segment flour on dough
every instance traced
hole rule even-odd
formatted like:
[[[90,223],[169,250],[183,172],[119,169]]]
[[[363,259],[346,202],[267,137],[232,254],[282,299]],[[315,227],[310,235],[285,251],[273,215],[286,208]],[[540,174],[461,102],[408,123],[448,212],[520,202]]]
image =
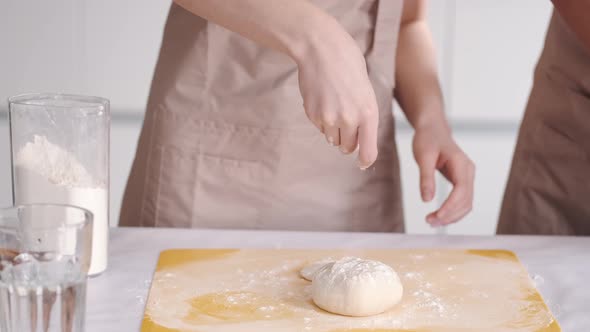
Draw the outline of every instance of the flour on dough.
[[[321,268],[325,265],[329,263],[331,263],[335,261],[335,259],[330,258],[327,258],[320,260],[307,265],[303,268],[300,271],[300,276],[305,279],[309,281],[312,281],[314,276],[319,270]]]
[[[403,287],[397,273],[389,266],[381,262],[352,257],[346,257],[336,261],[325,264],[318,269],[312,276],[312,297],[315,304],[326,311],[347,316],[367,316],[379,314],[391,308],[402,300]]]

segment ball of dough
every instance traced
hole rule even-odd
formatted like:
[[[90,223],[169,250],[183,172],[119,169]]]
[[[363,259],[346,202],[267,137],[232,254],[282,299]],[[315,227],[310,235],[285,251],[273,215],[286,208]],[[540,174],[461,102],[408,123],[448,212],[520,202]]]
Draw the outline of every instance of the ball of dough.
[[[316,273],[326,264],[334,262],[334,259],[328,258],[327,258],[317,261],[305,266],[304,268],[300,270],[300,276],[305,279],[309,281],[312,281]]]
[[[389,266],[380,262],[352,257],[346,257],[337,261],[323,265],[313,277],[312,286],[312,297],[315,304],[326,311],[347,316],[367,316],[379,314],[391,308],[402,300],[403,288],[397,273]]]

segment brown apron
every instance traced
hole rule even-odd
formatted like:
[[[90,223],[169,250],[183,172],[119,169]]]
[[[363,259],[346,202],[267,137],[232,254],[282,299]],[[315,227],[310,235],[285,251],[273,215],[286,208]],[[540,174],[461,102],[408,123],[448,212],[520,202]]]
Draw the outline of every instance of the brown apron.
[[[325,139],[306,117],[298,86],[297,67],[287,56],[261,46],[192,14],[177,5],[172,5],[167,22],[136,155],[124,197],[120,220],[122,226],[191,227],[216,228],[354,231],[391,231],[400,232],[404,231],[399,171],[392,113],[392,96],[394,85],[394,62],[403,0],[317,0],[316,4],[337,19],[356,41],[366,57],[368,70],[380,107],[379,157],[372,169],[360,171],[355,161],[356,156],[346,156],[327,144]]]
[[[543,234],[566,235],[590,235],[590,54],[577,39],[560,16],[554,12],[547,34],[544,49],[535,71],[534,84],[520,130],[510,175],[505,194],[497,232],[501,234]]]

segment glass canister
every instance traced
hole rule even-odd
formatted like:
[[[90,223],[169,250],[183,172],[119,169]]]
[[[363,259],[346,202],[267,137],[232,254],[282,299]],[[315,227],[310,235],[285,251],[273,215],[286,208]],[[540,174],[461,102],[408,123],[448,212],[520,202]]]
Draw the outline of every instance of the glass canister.
[[[82,207],[92,212],[94,216],[93,228],[92,253],[89,275],[98,275],[106,269],[107,263],[109,217],[109,150],[110,120],[109,101],[105,98],[62,94],[26,94],[9,98],[9,115],[14,205],[42,203],[51,204],[65,204]]]

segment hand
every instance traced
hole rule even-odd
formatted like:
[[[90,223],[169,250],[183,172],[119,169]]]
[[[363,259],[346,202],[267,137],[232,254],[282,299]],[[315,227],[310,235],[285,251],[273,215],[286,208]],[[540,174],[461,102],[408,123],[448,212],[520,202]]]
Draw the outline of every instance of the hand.
[[[311,121],[326,137],[329,144],[339,147],[343,153],[350,154],[359,148],[358,162],[361,169],[365,169],[371,166],[377,158],[377,134],[379,113],[375,95],[367,73],[365,60],[360,50],[352,38],[346,32],[333,35],[331,38],[322,41],[320,46],[310,48],[300,59],[296,59],[299,69],[299,85],[304,104],[306,114]]]
[[[434,198],[435,188],[435,170],[439,170],[453,185],[453,189],[449,196],[438,210],[430,213],[426,218],[427,222],[433,226],[443,226],[458,221],[471,211],[473,198],[475,167],[473,163],[457,145],[452,138],[449,129],[440,124],[417,128],[413,141],[413,152],[420,170],[420,188],[423,201],[428,202]]]

